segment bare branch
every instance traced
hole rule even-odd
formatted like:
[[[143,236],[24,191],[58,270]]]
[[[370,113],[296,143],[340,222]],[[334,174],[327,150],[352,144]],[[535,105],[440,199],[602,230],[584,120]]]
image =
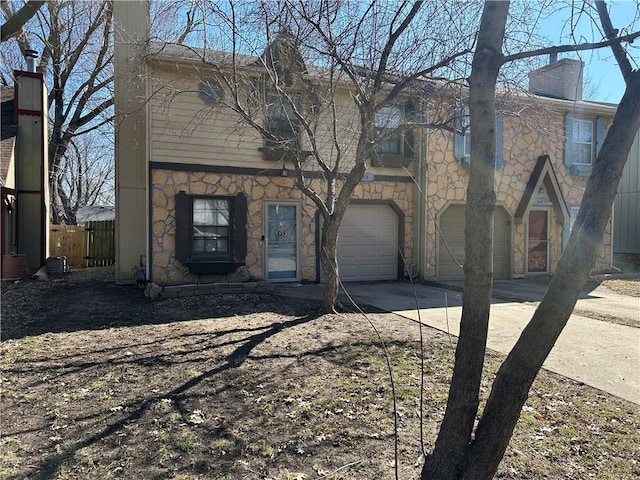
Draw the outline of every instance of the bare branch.
[[[574,52],[592,50],[609,47],[615,44],[619,45],[624,42],[631,42],[640,37],[640,31],[637,31],[630,34],[614,38],[614,39],[598,42],[577,44],[563,45],[548,47],[527,51],[505,56],[502,59],[502,65],[516,60],[555,53]]]
[[[30,0],[18,11],[8,16],[7,21],[1,26],[1,36],[0,41],[3,42],[21,33],[25,24],[33,17],[42,6],[45,3],[44,0]],[[3,11],[6,11],[3,4]]]
[[[621,45],[620,40],[617,36],[618,31],[613,28],[606,4],[603,0],[597,0],[595,3],[606,37],[611,43],[610,45],[624,79],[627,85],[630,83],[633,69],[627,56]],[[640,36],[640,32],[636,32],[637,36]]]

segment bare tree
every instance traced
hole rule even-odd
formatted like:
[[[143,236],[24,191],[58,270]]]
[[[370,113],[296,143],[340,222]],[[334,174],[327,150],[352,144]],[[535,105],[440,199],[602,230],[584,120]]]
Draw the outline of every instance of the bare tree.
[[[55,179],[53,185],[54,191],[52,197],[54,202],[61,202],[57,207],[60,211],[68,212],[65,220],[70,224],[76,224],[76,213],[79,207],[95,205],[112,205],[114,201],[114,172],[112,163],[113,147],[109,137],[93,135],[84,135],[73,138],[70,142],[66,153],[61,162],[57,171],[52,175]]]
[[[61,190],[56,180],[66,175],[62,171],[65,165],[73,165],[73,152],[68,160],[67,153],[74,138],[93,133],[106,128],[112,128],[113,110],[113,84],[111,31],[112,27],[112,0],[103,0],[92,2],[79,2],[64,0],[50,0],[28,24],[24,34],[14,40],[21,50],[31,49],[42,52],[39,68],[44,75],[49,87],[48,105],[50,118],[49,153],[50,186],[54,196],[52,200],[52,216],[54,222],[71,222],[75,215],[75,211],[66,209],[72,204],[54,195],[70,195]],[[20,3],[3,2],[3,10],[11,13]],[[10,76],[12,72],[3,72],[3,78]],[[18,56],[13,56],[14,61],[21,61]],[[15,68],[19,65],[6,65]]]
[[[604,233],[623,168],[636,133],[640,125],[640,70],[633,70],[622,45],[640,36],[640,32],[619,36],[612,26],[604,2],[596,2],[597,10],[606,39],[604,43],[558,47],[510,55],[503,55],[504,32],[510,4],[502,1],[486,1],[470,79],[470,108],[473,149],[471,161],[465,234],[466,238],[465,286],[462,317],[454,371],[445,416],[432,454],[427,459],[422,472],[422,479],[491,479],[495,473],[508,444],[532,383],[564,327],[595,262],[598,246]],[[495,111],[495,86],[500,68],[506,63],[517,58],[554,52],[592,48],[610,44],[626,83],[626,90],[597,158],[568,244],[545,296],[494,380],[490,396],[474,431],[474,426],[478,412],[480,387],[488,328],[492,277],[491,249],[486,245],[492,245],[493,213],[495,203],[494,178],[496,150],[492,128]]]

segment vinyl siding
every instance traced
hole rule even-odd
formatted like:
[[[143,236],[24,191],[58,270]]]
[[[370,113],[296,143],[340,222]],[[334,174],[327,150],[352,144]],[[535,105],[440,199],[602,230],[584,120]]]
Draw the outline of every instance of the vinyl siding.
[[[265,160],[260,149],[265,143],[259,133],[247,124],[226,105],[207,106],[199,98],[198,90],[200,78],[211,78],[192,70],[179,71],[165,69],[154,63],[150,87],[152,93],[150,103],[151,161],[156,162],[210,165],[266,169],[280,167],[279,163]],[[340,104],[336,125],[342,157],[343,172],[353,164],[358,138],[358,113],[348,92],[344,90],[339,94],[345,98]],[[325,108],[319,115],[315,131],[317,146],[321,155],[330,164],[335,158],[337,150],[333,140],[333,127],[329,108]],[[406,175],[402,169],[371,169],[373,173],[383,174]],[[316,162],[311,161],[304,167],[308,170],[320,170]],[[310,150],[308,143],[303,134],[303,149]],[[256,107],[257,115],[261,115],[260,107]]]
[[[614,212],[614,252],[625,253],[640,253],[640,131],[636,136],[623,172],[615,201]]]

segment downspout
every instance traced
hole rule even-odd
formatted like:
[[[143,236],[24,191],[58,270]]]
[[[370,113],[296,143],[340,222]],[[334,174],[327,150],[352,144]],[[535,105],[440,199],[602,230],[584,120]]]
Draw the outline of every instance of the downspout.
[[[615,215],[615,201],[612,206],[611,213],[611,222],[610,230],[611,228],[610,237],[610,269],[616,273],[622,273],[623,271],[622,269],[615,266],[614,263],[614,229],[615,225],[614,224],[615,218],[614,213]]]
[[[428,275],[427,258],[427,180],[427,165],[428,143],[429,136],[426,133],[428,129],[424,126],[420,128],[420,136],[418,161],[417,176],[417,189],[415,197],[415,203],[418,207],[416,212],[418,216],[418,223],[417,221],[418,231],[416,237],[418,244],[418,272],[420,281],[425,281]],[[428,113],[425,104],[425,110],[423,114],[426,118]]]
[[[147,166],[146,170],[147,174],[147,211],[146,234],[147,242],[144,268],[147,282],[153,282],[153,240],[152,236],[153,228],[152,221],[153,223],[153,172],[151,164],[151,117],[149,105],[150,100],[149,92],[151,92],[150,83],[151,81],[149,64],[143,56],[144,66],[144,92],[145,103],[144,107],[146,120],[144,125],[146,126],[144,155]]]

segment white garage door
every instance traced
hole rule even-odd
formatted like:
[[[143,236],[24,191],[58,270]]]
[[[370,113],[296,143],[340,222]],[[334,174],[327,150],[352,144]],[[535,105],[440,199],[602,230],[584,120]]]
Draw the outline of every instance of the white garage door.
[[[387,205],[377,205],[353,204],[348,207],[342,222],[339,233],[338,250],[339,271],[342,281],[391,280],[397,279],[398,257],[398,215]]]
[[[439,240],[437,274],[438,280],[444,281],[449,280],[464,280],[463,270],[457,265],[456,261],[463,265],[465,260],[464,248],[465,244],[464,232],[465,226],[465,205],[450,205],[440,217],[440,229],[442,236]],[[493,252],[494,268],[494,279],[500,279],[509,278],[510,225],[509,216],[503,207],[497,206],[495,210],[494,223],[494,248]]]

